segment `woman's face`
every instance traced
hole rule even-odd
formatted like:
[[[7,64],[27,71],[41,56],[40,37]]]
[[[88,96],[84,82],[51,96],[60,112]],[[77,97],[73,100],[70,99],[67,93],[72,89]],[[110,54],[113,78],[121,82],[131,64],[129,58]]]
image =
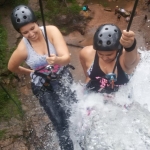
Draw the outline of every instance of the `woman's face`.
[[[38,25],[35,23],[30,23],[20,28],[20,32],[23,36],[29,40],[33,41],[37,39],[40,31]]]
[[[97,53],[100,59],[101,58],[104,62],[108,63],[112,62],[116,57],[117,51],[115,50],[113,51],[97,51]]]

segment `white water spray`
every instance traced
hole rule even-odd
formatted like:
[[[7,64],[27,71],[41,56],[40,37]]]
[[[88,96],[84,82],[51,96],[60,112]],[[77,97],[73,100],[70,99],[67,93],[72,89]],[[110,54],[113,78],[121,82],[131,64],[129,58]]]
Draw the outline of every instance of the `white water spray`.
[[[85,150],[150,150],[150,88],[150,51],[141,51],[141,60],[135,71],[133,76],[130,81],[126,86],[121,87],[119,91],[115,94],[113,98],[105,99],[105,97],[99,94],[85,94],[82,86],[76,83],[72,88],[77,91],[77,98],[79,99],[78,103],[72,105],[72,115],[70,118],[70,131],[71,137],[74,142],[75,150],[81,150],[82,145]]]

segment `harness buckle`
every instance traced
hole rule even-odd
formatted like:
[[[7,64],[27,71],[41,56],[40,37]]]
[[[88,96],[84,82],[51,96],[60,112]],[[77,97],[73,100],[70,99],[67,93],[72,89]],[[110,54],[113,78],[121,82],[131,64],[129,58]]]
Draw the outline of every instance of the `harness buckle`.
[[[118,81],[117,80],[116,74],[112,73],[108,73],[105,77],[109,82],[110,84],[112,89],[114,89],[114,82]]]

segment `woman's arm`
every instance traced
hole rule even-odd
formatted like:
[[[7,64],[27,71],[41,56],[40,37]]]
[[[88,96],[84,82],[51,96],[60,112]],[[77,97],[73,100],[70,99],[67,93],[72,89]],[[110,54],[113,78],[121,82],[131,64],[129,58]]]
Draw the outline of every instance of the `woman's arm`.
[[[25,68],[25,67],[20,66],[21,62],[22,64],[23,62],[27,57],[27,52],[23,43],[23,41],[21,41],[18,46],[16,50],[14,51],[9,60],[8,65],[8,69],[12,72],[16,73],[17,74],[25,74],[29,75],[32,71],[33,73],[33,70]]]
[[[93,49],[93,46],[87,46],[85,47],[81,50],[79,54],[80,62],[82,66],[84,73],[86,77],[85,82],[87,83],[90,79],[88,75],[87,71],[92,64],[93,60],[94,60],[95,52]]]
[[[51,41],[53,45],[56,50],[57,56],[55,55],[54,54],[49,57],[47,57],[47,60],[49,64],[54,64],[65,65],[69,63],[70,61],[70,54],[68,48],[64,39],[61,33],[57,27],[53,26],[47,26],[47,28],[48,38],[52,40]]]
[[[122,37],[121,35],[120,43],[123,45],[124,49],[122,54],[120,58],[120,62],[123,69],[126,73],[131,74],[138,63],[140,58],[138,53],[137,50],[135,38],[135,35],[133,31],[126,32],[128,31],[124,30],[123,29]]]

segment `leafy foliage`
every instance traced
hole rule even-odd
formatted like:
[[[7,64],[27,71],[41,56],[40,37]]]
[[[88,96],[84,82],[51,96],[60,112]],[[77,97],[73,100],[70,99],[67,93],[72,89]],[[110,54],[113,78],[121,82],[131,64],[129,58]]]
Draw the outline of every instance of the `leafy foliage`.
[[[6,70],[6,63],[7,65],[6,58],[6,53],[7,55],[6,51],[8,47],[7,46],[7,33],[4,27],[0,24],[0,74],[5,68]]]
[[[6,130],[0,130],[0,139],[1,141],[4,137],[5,136]]]
[[[7,6],[11,6],[15,7],[15,6],[23,4],[27,5],[28,4],[28,0],[0,0],[0,6],[4,6],[3,7]]]
[[[4,119],[5,120],[10,119],[10,118],[15,116],[19,114],[20,113],[17,107],[11,99],[0,86],[0,121]],[[8,72],[7,66],[9,57],[11,53],[11,51],[8,51],[7,38],[7,32],[4,26],[1,25],[1,19],[0,22],[0,84],[3,84],[1,83],[2,81],[2,74]],[[12,88],[8,86],[7,85],[7,89],[9,89],[9,93],[18,101],[16,102],[19,106],[20,104],[20,103],[17,97],[17,92]],[[12,78],[12,74],[10,74],[8,73],[9,76],[6,78]]]
[[[91,2],[101,4],[102,6],[107,7],[109,6],[109,2],[105,0],[94,0],[95,1],[93,2],[93,0],[86,0],[84,3],[87,4],[87,3],[91,3]]]
[[[7,120],[11,118],[12,117],[18,117],[18,113],[21,116],[22,115],[20,111],[16,105],[15,104],[16,103],[19,107],[21,104],[22,103],[18,100],[17,93],[17,92],[11,88],[7,86],[7,89],[10,94],[11,92],[11,98],[12,96],[15,101],[15,103],[12,100],[6,92],[4,92],[4,91],[0,86],[0,121],[5,120]]]
[[[55,21],[56,16],[61,15],[59,14],[63,15],[67,15],[67,16],[71,15],[75,15],[79,14],[79,13],[81,10],[81,8],[75,0],[66,0],[66,4],[65,1],[61,1],[61,2],[60,4],[60,0],[47,0],[46,4],[47,2],[46,6],[48,10],[48,12],[46,14],[47,18],[51,18],[49,19],[53,21],[54,19]]]

